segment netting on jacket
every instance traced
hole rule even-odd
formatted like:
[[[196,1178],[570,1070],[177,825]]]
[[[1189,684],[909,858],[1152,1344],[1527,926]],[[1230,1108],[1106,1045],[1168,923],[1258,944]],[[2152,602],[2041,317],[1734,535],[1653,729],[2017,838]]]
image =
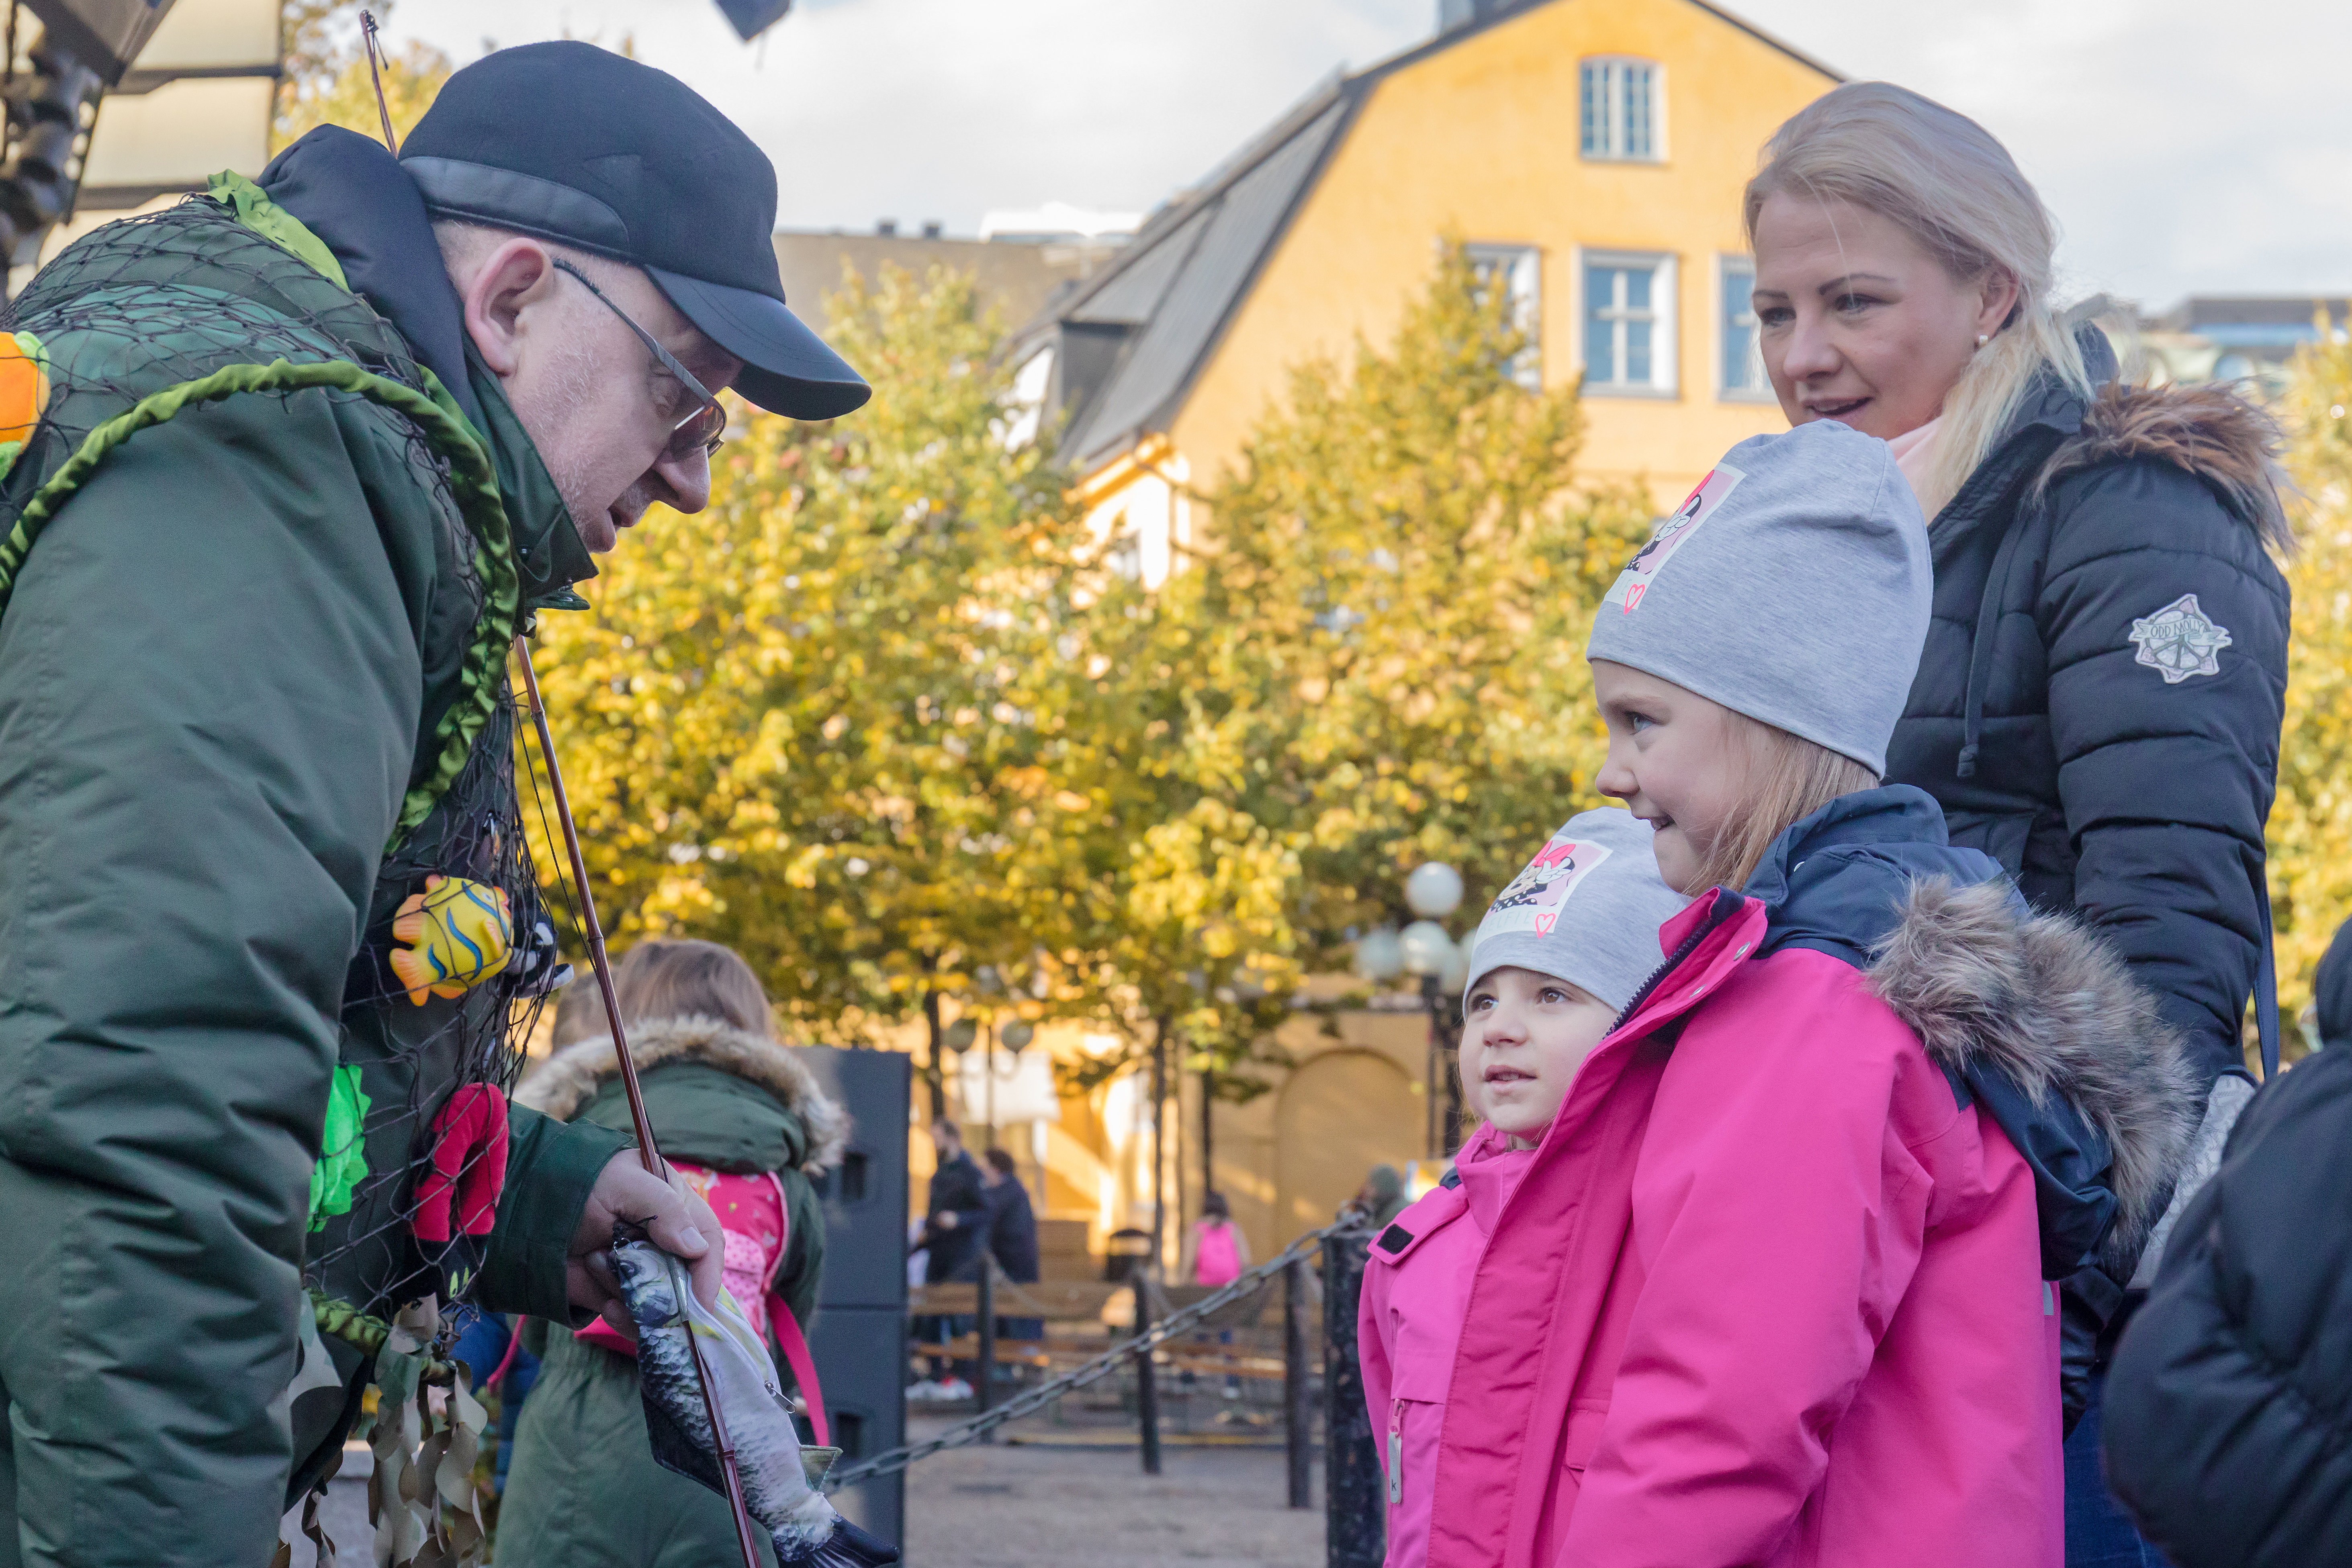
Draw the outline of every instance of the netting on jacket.
[[[243,367],[294,366],[304,374],[199,395],[161,417],[196,418],[216,395],[331,409],[338,426],[377,457],[369,482],[410,487],[433,517],[436,585],[425,633],[427,692],[412,784],[435,792],[386,851],[342,1001],[341,1061],[313,1190],[305,1283],[364,1312],[383,1315],[429,1291],[454,1299],[470,1285],[487,1244],[487,1207],[506,1157],[504,1098],[521,1064],[521,1047],[558,964],[517,800],[514,700],[495,668],[472,687],[489,714],[457,748],[447,744],[459,655],[478,667],[486,636],[502,644],[512,626],[484,628],[499,598],[485,579],[486,539],[467,520],[467,466],[487,473],[487,458],[452,450],[449,425],[423,403],[432,391],[395,329],[368,304],[213,199],[198,196],[161,212],[121,221],[66,249],[0,315],[0,332],[30,335],[46,379],[46,402],[0,484],[0,524],[22,556],[37,536],[22,525],[63,504],[51,483],[110,439],[137,442],[125,416],[169,404],[173,394]],[[500,963],[475,954],[471,986],[457,994],[421,993],[394,973],[395,923],[432,879],[460,879],[503,906],[510,938]],[[15,566],[0,548],[0,595]],[[400,455],[385,474],[380,454]]]

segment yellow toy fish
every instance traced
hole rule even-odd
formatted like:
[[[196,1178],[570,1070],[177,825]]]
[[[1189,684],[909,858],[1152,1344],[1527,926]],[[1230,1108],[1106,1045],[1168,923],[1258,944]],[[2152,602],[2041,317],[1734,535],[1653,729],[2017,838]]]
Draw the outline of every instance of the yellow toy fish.
[[[463,879],[427,875],[425,891],[412,895],[400,906],[391,930],[395,941],[411,945],[394,949],[389,963],[412,1004],[423,1006],[428,994],[451,999],[502,971],[509,960],[513,924],[507,893],[502,889]]]

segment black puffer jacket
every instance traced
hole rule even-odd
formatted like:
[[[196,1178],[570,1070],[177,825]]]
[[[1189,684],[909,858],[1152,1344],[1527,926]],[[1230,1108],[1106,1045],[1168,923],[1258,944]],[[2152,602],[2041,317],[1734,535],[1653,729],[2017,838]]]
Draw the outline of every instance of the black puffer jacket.
[[[2039,909],[2077,913],[2115,947],[2184,1039],[2200,1098],[2223,1073],[2241,1072],[2240,1026],[2268,937],[2263,832],[2274,791],[2285,681],[2290,595],[2272,555],[2289,537],[2272,476],[2269,422],[2220,388],[2121,388],[2105,336],[2087,331],[2080,339],[2100,395],[2088,403],[2050,374],[2032,391],[2000,443],[1933,521],[1934,616],[1912,692],[1889,748],[1887,780],[1922,787],[1943,805],[1952,843],[1993,854]],[[2123,1277],[2087,1268],[2065,1289],[2067,1425],[2081,1415],[2101,1338],[2126,1302]]]
[[[2352,1563],[2352,1053],[2331,1048],[2308,1058],[2257,1097],[2233,1131],[2221,1168],[2184,1211],[2150,1296],[2122,1337],[2106,1384],[2105,1424],[2107,1476],[2150,1540],[2177,1568],[2290,1568]]]
[[[2266,920],[2260,890],[2264,824],[2274,790],[2285,681],[2289,590],[2271,554],[2287,537],[2270,469],[2268,422],[2238,398],[2214,388],[2124,389],[2111,384],[2089,405],[2051,376],[2035,390],[1999,447],[1933,521],[1934,618],[1911,695],[1889,750],[1887,780],[1923,787],[1943,805],[1953,843],[1981,848],[2000,858],[2038,908],[2078,911],[2115,945],[2183,1035],[2206,1083],[2240,1063],[2240,1023],[2254,986]],[[2084,339],[2096,377],[2114,370],[2103,336]]]

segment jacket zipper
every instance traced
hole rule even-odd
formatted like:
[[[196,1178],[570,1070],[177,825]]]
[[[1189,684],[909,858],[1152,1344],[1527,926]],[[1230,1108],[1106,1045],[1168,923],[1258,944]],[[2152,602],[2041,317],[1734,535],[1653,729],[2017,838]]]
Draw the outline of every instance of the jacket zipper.
[[[1393,1506],[1402,1502],[1402,1422],[1405,1403],[1402,1398],[1391,1398],[1391,1415],[1388,1435],[1388,1500]]]
[[[1612,1035],[1626,1025],[1648,1001],[1660,984],[1691,956],[1704,939],[1746,907],[1746,897],[1720,888],[1715,889],[1716,905],[1708,915],[1647,978],[1612,1024],[1609,1032]]]

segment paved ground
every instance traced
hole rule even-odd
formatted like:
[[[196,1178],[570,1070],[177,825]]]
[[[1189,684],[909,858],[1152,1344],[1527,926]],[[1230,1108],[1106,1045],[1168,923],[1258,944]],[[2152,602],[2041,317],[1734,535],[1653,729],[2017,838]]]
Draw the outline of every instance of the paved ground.
[[[1287,1509],[1282,1447],[1192,1447],[1171,1436],[1160,1478],[1143,1477],[1134,1447],[997,1445],[947,1451],[919,1463],[908,1477],[907,1568],[1160,1568],[1174,1563],[1216,1568],[1319,1568],[1325,1560],[1319,1467],[1312,1510]],[[322,1510],[322,1521],[344,1564],[372,1563],[373,1535],[365,1521],[366,1450],[352,1448]],[[908,1435],[919,1438],[950,1424],[954,1417],[915,1415]],[[1049,1433],[1040,1426],[1038,1436],[1110,1443],[1129,1434]],[[309,1543],[298,1539],[292,1568],[316,1568]]]
[[[908,1478],[907,1568],[1153,1568],[1180,1563],[1225,1568],[1319,1568],[1325,1560],[1319,1484],[1314,1510],[1287,1509],[1282,1448],[1168,1447],[1160,1478],[1142,1477],[1135,1448],[1000,1446],[947,1451],[918,1464]],[[919,1436],[946,1423],[938,1417],[910,1420],[910,1436]]]

